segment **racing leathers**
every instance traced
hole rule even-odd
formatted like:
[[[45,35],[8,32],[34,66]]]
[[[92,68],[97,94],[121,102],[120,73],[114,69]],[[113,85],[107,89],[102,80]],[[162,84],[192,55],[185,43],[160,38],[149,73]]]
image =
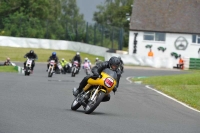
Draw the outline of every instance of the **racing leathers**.
[[[33,53],[26,53],[24,56],[24,58],[34,59],[32,61],[31,70],[33,70],[35,65],[35,60],[38,59],[37,54]],[[25,70],[26,66],[27,59],[24,63],[24,68]]]
[[[82,62],[80,55],[75,55],[73,58],[71,63],[73,64],[74,61],[78,61],[79,65],[79,70],[80,68],[80,66]]]
[[[57,56],[50,56],[48,60],[46,61],[50,62],[48,61],[54,60],[56,64],[56,68],[54,68],[56,71],[57,67],[57,62],[58,64],[59,60]],[[47,71],[48,69],[50,64],[48,62],[47,66]]]
[[[104,61],[106,62],[102,62],[93,67],[92,70],[93,75],[89,75],[85,77],[84,78],[80,83],[78,88],[77,89],[77,94],[75,94],[75,96],[79,94],[78,93],[82,92],[83,88],[87,85],[87,82],[89,78],[94,78],[94,79],[99,77],[101,72],[106,68],[107,68],[111,69],[110,68],[108,61]],[[110,99],[110,94],[109,94],[105,96],[103,100],[104,101],[109,101]],[[117,88],[119,84],[119,78],[118,80],[117,78],[117,84],[113,90],[113,92],[116,92],[117,90]],[[120,70],[118,68],[116,71],[117,75],[118,79],[119,77],[121,77],[121,72],[117,72]]]

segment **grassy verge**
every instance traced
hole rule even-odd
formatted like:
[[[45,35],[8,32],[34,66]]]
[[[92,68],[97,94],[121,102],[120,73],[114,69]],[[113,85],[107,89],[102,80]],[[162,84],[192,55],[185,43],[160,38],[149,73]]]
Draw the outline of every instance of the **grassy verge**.
[[[0,72],[18,72],[17,68],[13,66],[0,66]]]
[[[200,71],[193,71],[189,74],[187,74],[168,76],[162,76],[152,77],[140,79],[132,79],[135,81],[141,81],[145,84],[151,85],[156,89],[162,92],[179,100],[187,104],[192,107],[196,108],[196,109],[200,110],[200,81],[199,83],[200,75]]]
[[[7,57],[10,57],[11,61],[21,61],[21,62],[25,61],[24,55],[32,49],[32,48],[24,48],[8,47],[0,46],[0,60],[2,61],[6,60]],[[38,56],[38,58],[37,62],[47,62],[47,60],[54,50],[61,61],[62,58],[64,58],[68,61],[73,58],[73,57],[76,53],[76,51],[64,50],[58,50],[42,49],[38,49],[34,48],[33,49]],[[92,63],[92,65],[95,61],[96,56],[97,57],[101,60],[104,60],[104,57],[102,56],[97,56],[85,53],[80,52],[80,54],[83,61],[85,57],[89,58],[89,59]]]

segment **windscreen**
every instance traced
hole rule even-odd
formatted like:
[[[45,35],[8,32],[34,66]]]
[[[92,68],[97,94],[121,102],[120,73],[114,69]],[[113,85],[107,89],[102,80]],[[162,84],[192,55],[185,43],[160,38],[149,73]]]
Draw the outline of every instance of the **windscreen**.
[[[112,77],[116,80],[117,80],[117,73],[114,71],[107,68],[102,71],[104,72]]]

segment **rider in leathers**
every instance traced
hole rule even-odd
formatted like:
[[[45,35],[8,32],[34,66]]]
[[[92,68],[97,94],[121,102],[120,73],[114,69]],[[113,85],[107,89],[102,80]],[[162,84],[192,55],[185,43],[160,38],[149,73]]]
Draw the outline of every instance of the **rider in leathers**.
[[[82,62],[80,55],[80,53],[78,51],[75,56],[73,58],[71,63],[73,64],[74,61],[78,61],[79,63],[79,69],[80,71],[80,66]]]
[[[50,62],[48,61],[54,60],[56,64],[56,68],[54,68],[56,71],[57,67],[57,63],[59,62],[59,58],[56,56],[56,52],[52,52],[52,54],[47,61]],[[48,62],[47,66],[47,70],[45,71],[48,71],[49,67],[50,64]]]
[[[35,54],[33,50],[30,50],[30,52],[25,54],[24,57],[25,58],[29,57],[27,58],[31,59],[35,59],[33,60],[32,61],[31,70],[33,71],[35,64],[35,60],[38,59],[37,54]],[[24,68],[25,70],[27,60],[24,62]]]
[[[92,73],[93,73],[92,77],[91,75],[85,77],[81,82],[78,88],[74,88],[73,95],[76,96],[81,92],[82,92],[83,89],[87,84],[88,79],[94,77],[99,77],[101,72],[106,68],[108,68],[117,72],[117,74],[122,74],[118,72],[119,69],[118,68],[120,64],[120,62],[119,58],[115,57],[111,57],[109,60],[109,61],[102,62],[92,68]],[[102,101],[109,101],[110,99],[110,94],[109,94],[105,96]],[[117,88],[119,84],[119,79],[117,79],[117,84],[113,90],[113,92],[116,92],[117,90]],[[119,75],[118,77],[120,77]]]

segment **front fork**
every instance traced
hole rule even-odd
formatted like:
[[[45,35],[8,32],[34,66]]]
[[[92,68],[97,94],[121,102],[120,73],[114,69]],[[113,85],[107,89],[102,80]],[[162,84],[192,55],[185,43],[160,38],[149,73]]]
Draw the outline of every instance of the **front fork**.
[[[102,89],[98,89],[101,87],[99,86],[98,86],[95,91],[91,98],[91,101],[95,102],[94,101],[96,100],[98,92],[101,91],[105,93],[106,93],[106,90]]]

